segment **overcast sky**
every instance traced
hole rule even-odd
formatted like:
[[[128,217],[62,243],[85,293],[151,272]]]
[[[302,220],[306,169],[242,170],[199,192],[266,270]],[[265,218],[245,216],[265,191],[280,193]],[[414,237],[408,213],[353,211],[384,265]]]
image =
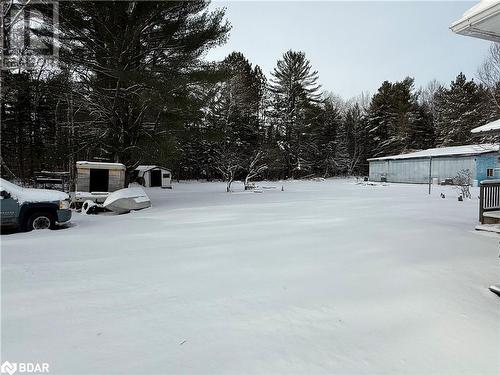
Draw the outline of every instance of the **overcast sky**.
[[[408,75],[415,77],[417,86],[423,86],[434,78],[448,84],[461,70],[469,77],[474,77],[489,48],[489,42],[473,38],[456,35],[448,29],[450,24],[461,17],[462,13],[478,2],[453,1],[443,2],[371,2],[251,1],[214,1],[211,7],[227,7],[226,15],[233,27],[227,44],[210,52],[207,58],[220,60],[233,51],[240,51],[254,64],[260,65],[268,77],[278,58],[288,49],[304,51],[319,75],[324,90],[331,91],[347,98],[358,96],[363,90],[373,94],[384,80],[398,81]]]

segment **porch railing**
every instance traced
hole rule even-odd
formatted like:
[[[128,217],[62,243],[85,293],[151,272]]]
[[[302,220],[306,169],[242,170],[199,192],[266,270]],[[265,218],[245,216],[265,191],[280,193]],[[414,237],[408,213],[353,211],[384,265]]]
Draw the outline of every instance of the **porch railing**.
[[[484,212],[495,211],[500,210],[500,180],[487,180],[480,183],[479,211],[479,219],[482,224],[484,223]]]

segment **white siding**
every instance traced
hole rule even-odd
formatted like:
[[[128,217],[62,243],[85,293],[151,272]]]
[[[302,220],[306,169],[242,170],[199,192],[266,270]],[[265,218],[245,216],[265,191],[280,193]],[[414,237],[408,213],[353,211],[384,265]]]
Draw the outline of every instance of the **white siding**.
[[[171,188],[171,177],[172,175],[170,170],[163,168],[157,167],[152,169],[145,172],[143,176],[144,180],[144,186],[146,187],[150,187],[151,185],[151,170],[161,170],[161,175],[162,181],[161,183],[163,188]],[[170,177],[164,177],[164,175],[168,175]]]
[[[171,172],[168,170],[162,170],[162,187],[166,187],[171,188]]]

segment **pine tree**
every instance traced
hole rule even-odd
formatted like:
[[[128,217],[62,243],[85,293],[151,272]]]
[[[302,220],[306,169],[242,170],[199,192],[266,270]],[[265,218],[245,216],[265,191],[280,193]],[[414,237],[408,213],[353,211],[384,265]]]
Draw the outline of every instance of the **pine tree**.
[[[318,117],[311,130],[311,136],[313,140],[310,150],[314,153],[313,157],[316,173],[326,178],[335,175],[337,168],[336,158],[337,148],[337,132],[342,120],[339,108],[331,97],[327,97],[324,101],[321,110],[321,117]]]
[[[282,152],[286,171],[284,176],[289,177],[302,174],[310,169],[311,165],[310,160],[307,160],[307,153],[304,144],[308,142],[303,138],[310,119],[308,113],[320,100],[319,85],[317,84],[318,76],[317,71],[313,71],[310,62],[306,58],[304,53],[288,50],[277,63],[272,74],[273,78],[270,85],[270,90],[272,94],[273,115],[273,125],[276,130],[278,145]]]
[[[411,115],[411,127],[409,133],[407,145],[409,150],[418,150],[435,147],[435,133],[434,129],[432,112],[427,103],[418,104],[420,103],[415,103]]]
[[[64,3],[60,4],[59,26],[61,43],[60,62],[72,67],[79,83],[77,98],[91,116],[90,122],[100,135],[92,140],[104,155],[111,159],[125,163],[130,171],[148,153],[148,148],[140,149],[144,139],[151,139],[164,135],[172,118],[178,122],[188,121],[204,91],[203,85],[207,82],[219,79],[218,71],[202,63],[201,56],[210,48],[223,42],[229,30],[229,25],[223,21],[224,10],[207,11],[208,2],[200,0],[190,1],[148,1],[114,2],[91,1]]]
[[[474,141],[470,132],[472,128],[482,125],[484,121],[483,106],[483,95],[480,88],[473,80],[468,81],[464,74],[461,72],[451,84],[449,88],[442,88],[436,95],[436,120],[437,141],[440,146],[452,146],[469,144]]]
[[[369,130],[372,145],[371,156],[378,156],[405,152],[412,148],[413,137],[415,133],[419,132],[416,113],[418,113],[417,99],[418,95],[414,92],[414,82],[413,78],[406,77],[403,81],[392,83],[385,81],[373,97],[368,112],[368,118]]]

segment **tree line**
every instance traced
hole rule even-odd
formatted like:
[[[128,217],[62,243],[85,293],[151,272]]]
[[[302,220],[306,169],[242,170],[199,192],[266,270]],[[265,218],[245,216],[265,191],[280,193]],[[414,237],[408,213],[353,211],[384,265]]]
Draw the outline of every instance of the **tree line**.
[[[471,138],[470,130],[500,117],[500,46],[493,44],[488,58],[480,69],[479,80],[469,79],[461,72],[448,86],[432,81],[424,88],[416,88],[412,77],[395,82],[384,81],[374,95],[345,100],[325,91],[319,83],[319,75],[302,51],[285,51],[269,76],[239,52],[233,52],[221,62],[207,62],[203,57],[208,50],[225,42],[231,29],[222,9],[209,10],[207,1],[153,2],[89,2],[60,2],[60,51],[57,61],[40,60],[35,68],[2,72],[1,133],[2,172],[24,180],[40,170],[72,171],[76,160],[99,160],[125,163],[129,173],[139,164],[158,164],[171,168],[178,179],[225,179],[230,190],[232,181],[239,179],[248,182],[255,178],[280,179],[367,174],[367,158],[435,147],[460,145],[496,140]],[[46,43],[50,43],[49,32],[43,28],[32,31]]]

